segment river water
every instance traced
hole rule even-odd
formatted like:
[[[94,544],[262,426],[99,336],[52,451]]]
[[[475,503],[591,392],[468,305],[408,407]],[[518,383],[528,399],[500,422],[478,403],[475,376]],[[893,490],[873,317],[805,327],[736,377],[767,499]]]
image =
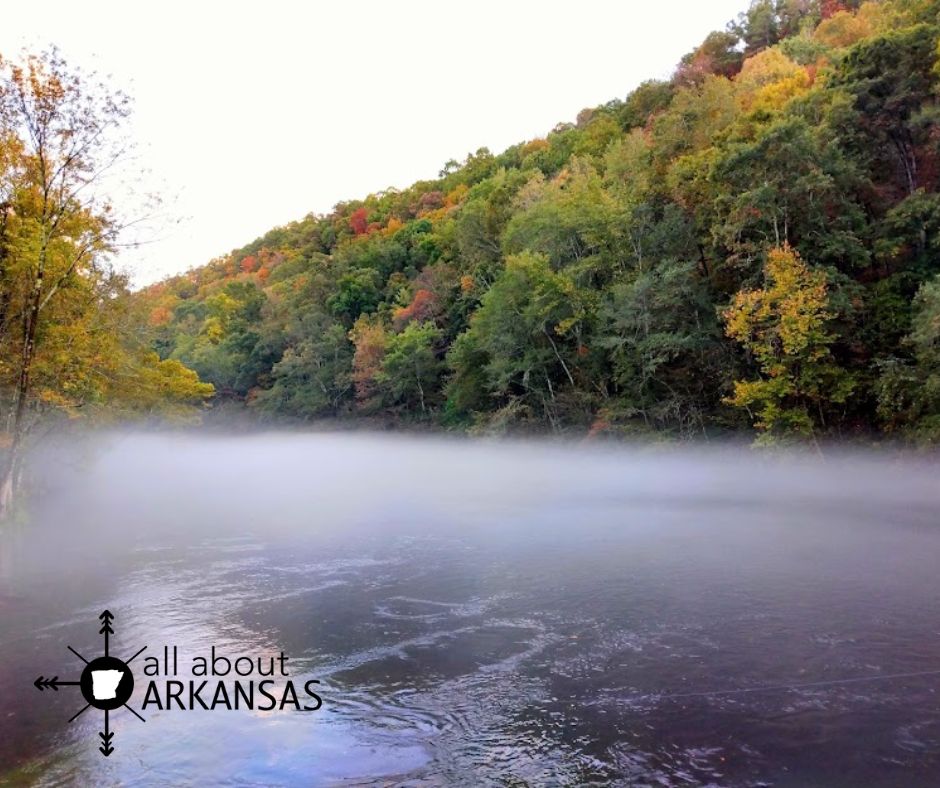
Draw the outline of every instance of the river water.
[[[936,464],[847,455],[816,459],[770,457],[742,449],[711,452],[462,442],[360,435],[193,436],[111,435],[40,456],[43,484],[31,508],[30,522],[3,534],[0,562],[0,785],[402,785],[899,786],[940,784],[940,489]],[[180,678],[188,682],[196,655],[285,656],[294,685],[318,679],[319,711],[143,708],[146,655],[163,656],[165,647],[177,646]],[[66,646],[88,659],[101,653],[98,614],[106,608],[115,614],[111,653],[125,660],[146,644],[134,662],[135,690],[128,707],[109,714],[115,752],[105,759],[97,748],[103,713],[91,708],[67,722],[84,704],[77,686],[37,691],[37,676],[76,680],[84,665]]]

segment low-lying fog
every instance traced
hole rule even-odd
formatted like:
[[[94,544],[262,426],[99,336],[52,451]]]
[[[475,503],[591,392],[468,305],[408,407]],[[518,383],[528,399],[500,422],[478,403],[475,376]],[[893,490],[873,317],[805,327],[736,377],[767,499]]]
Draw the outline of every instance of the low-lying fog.
[[[32,474],[40,481],[26,522],[0,535],[0,783],[133,782],[213,784],[464,783],[715,785],[899,785],[940,779],[940,652],[940,487],[936,464],[871,455],[775,456],[744,449],[690,450],[453,441],[357,434],[178,435],[114,434],[37,453]],[[106,607],[115,613],[114,649],[122,656],[171,644],[188,657],[216,645],[235,653],[290,655],[293,676],[322,680],[323,708],[315,713],[153,710],[143,725],[127,710],[112,713],[116,751],[105,761],[94,746],[100,711],[66,722],[84,704],[69,687],[40,695],[32,683],[38,675],[76,678],[84,665],[67,650],[99,652],[98,613]],[[145,682],[140,676],[130,706],[140,710]]]

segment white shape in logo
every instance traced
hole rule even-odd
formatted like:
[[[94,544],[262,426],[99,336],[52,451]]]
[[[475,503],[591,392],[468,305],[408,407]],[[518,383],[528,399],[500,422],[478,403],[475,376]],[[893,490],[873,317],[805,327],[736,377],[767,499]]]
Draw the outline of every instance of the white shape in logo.
[[[92,682],[92,693],[96,700],[109,700],[115,698],[117,688],[123,675],[123,671],[119,670],[110,669],[108,670],[91,670]]]

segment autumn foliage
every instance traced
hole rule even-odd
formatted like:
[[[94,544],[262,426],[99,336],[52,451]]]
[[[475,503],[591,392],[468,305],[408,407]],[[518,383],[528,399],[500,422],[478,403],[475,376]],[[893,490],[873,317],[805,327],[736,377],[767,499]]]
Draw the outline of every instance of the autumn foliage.
[[[197,371],[227,399],[247,402],[259,415],[311,419],[362,414],[475,431],[534,430],[603,434],[658,434],[688,439],[751,431],[763,442],[839,438],[925,440],[940,433],[940,363],[931,348],[940,232],[936,114],[940,92],[937,5],[930,0],[753,0],[730,25],[709,34],[679,62],[671,78],[645,81],[626,96],[583,110],[539,137],[494,153],[484,147],[443,163],[438,177],[372,194],[275,229],[238,251],[141,293],[155,349]]]
[[[349,217],[349,226],[355,235],[363,235],[367,230],[368,225],[367,220],[367,209],[363,207],[352,212]]]

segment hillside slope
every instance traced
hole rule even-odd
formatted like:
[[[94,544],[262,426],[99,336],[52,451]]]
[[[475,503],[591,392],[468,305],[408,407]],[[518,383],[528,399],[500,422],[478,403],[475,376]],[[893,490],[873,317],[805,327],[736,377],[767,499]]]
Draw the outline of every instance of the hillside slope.
[[[937,193],[938,1],[908,0],[857,3],[809,0],[758,0],[726,30],[712,33],[679,64],[671,81],[644,83],[624,99],[581,112],[576,121],[495,155],[484,149],[445,166],[438,179],[336,205],[335,211],[278,228],[240,250],[142,291],[158,353],[185,363],[214,385],[219,397],[244,401],[260,415],[309,419],[363,415],[481,430],[540,429],[691,436],[754,428],[763,440],[895,435],[930,442],[940,426],[940,200]]]

